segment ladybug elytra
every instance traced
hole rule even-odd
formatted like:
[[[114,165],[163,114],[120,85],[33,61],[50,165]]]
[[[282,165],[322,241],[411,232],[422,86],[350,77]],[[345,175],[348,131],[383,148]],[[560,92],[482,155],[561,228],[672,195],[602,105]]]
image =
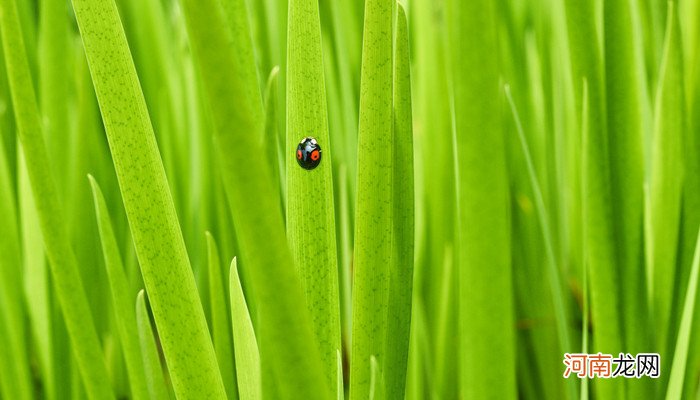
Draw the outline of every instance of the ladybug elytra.
[[[321,158],[321,149],[314,137],[304,137],[298,145],[296,151],[296,158],[299,165],[304,169],[311,170],[315,168],[320,164]]]

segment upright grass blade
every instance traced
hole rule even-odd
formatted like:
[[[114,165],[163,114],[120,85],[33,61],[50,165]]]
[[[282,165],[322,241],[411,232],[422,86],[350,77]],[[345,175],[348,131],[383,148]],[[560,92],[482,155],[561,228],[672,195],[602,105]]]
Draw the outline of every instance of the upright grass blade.
[[[140,290],[136,299],[136,316],[139,341],[143,365],[149,397],[149,399],[160,400],[168,399],[168,393],[163,375],[163,371],[151,323],[146,305],[144,291]]]
[[[101,111],[120,187],[144,281],[149,297],[175,392],[180,397],[226,398],[224,388],[185,246],[144,99],[114,1],[74,0],[73,5]]]
[[[349,192],[350,178],[348,168],[344,163],[339,168],[338,208],[339,216],[338,220],[339,224],[339,262],[340,266],[339,271],[340,278],[339,280],[342,330],[343,348],[347,349],[351,349],[352,336],[352,266],[353,248],[352,243],[351,210],[352,196]]]
[[[262,376],[275,378],[275,382],[264,382],[265,390],[274,388],[281,398],[327,399],[333,396],[324,374],[320,354],[315,342],[311,319],[305,304],[303,291],[286,241],[284,224],[270,169],[263,157],[250,157],[256,154],[265,154],[260,139],[263,134],[262,102],[255,72],[253,55],[244,2],[240,0],[227,2],[229,9],[223,10],[218,0],[181,0],[195,61],[202,77],[207,103],[211,110],[219,164],[228,201],[235,224],[242,260],[254,291],[256,309],[259,316],[257,336],[260,347]]]
[[[223,274],[217,245],[212,235],[208,232],[206,232],[208,259],[208,272],[209,292],[211,316],[212,336],[219,366],[228,397],[234,400],[237,396],[236,374],[234,364],[234,358],[229,309],[227,305],[227,297],[224,285]]]
[[[44,379],[47,398],[51,399],[58,398],[61,389],[65,390],[68,385],[56,385],[59,374],[67,372],[56,369],[54,357],[56,333],[59,329],[53,323],[52,312],[52,293],[50,289],[50,274],[45,255],[42,236],[35,203],[30,185],[25,161],[21,151],[18,151],[17,162],[18,186],[18,200],[23,260],[24,284],[24,298],[26,302],[33,343],[37,352],[41,375]],[[65,331],[65,326],[60,328]]]
[[[700,48],[700,2],[680,2],[688,6],[688,12],[681,12],[681,15],[685,14],[692,22],[689,27],[691,33],[683,37],[684,43],[689,50],[686,55],[687,67],[685,71],[688,88],[687,92],[689,128],[685,130],[683,138],[684,144],[684,159],[685,177],[683,199],[682,221],[683,231],[681,237],[681,253],[679,257],[681,269],[681,282],[689,272],[693,257],[692,245],[695,239],[695,229],[700,223]],[[696,379],[700,374],[700,307],[696,307],[692,333],[686,382],[685,398],[695,396],[700,400],[700,382]]]
[[[455,54],[453,61],[454,99],[458,160],[459,255],[460,361],[460,382],[461,396],[465,398],[491,398],[516,399],[514,313],[512,302],[510,239],[509,191],[501,117],[496,3],[492,2],[466,2],[454,1],[450,42]],[[500,360],[497,364],[490,360]]]
[[[344,400],[344,390],[343,367],[343,361],[342,354],[340,349],[336,350],[336,355],[337,369],[336,367],[337,375],[336,380],[337,400]]]
[[[683,389],[683,383],[686,372],[686,366],[689,356],[689,345],[694,312],[697,301],[697,292],[700,281],[698,277],[700,273],[700,231],[699,229],[694,259],[686,292],[685,303],[683,309],[673,361],[670,378],[666,395],[666,400],[682,399]]]
[[[568,325],[569,317],[568,312],[569,308],[565,301],[564,292],[562,288],[563,283],[555,255],[550,222],[545,205],[543,196],[523,129],[521,121],[510,91],[510,87],[506,84],[505,93],[515,121],[520,144],[526,161],[527,170],[535,199],[535,205],[545,245],[547,264],[547,272],[554,308],[561,354],[573,351],[572,342]],[[570,379],[567,383],[568,394],[571,399],[576,398],[576,382]]]
[[[355,247],[353,292],[352,351],[350,399],[366,399],[370,392],[371,372],[370,357],[376,357],[378,377],[383,375],[383,369],[386,364],[386,330],[390,271],[389,264],[392,258],[393,212],[393,101],[393,0],[366,0],[365,5],[365,18],[362,59],[359,132]],[[377,388],[377,392],[383,392],[383,388]]]
[[[650,343],[645,319],[639,317],[648,313],[647,305],[640,293],[644,293],[646,286],[643,259],[642,237],[643,227],[643,205],[644,157],[643,150],[645,93],[643,82],[643,62],[634,27],[638,11],[638,3],[626,0],[605,0],[603,13],[606,97],[611,199],[612,211],[616,218],[612,219],[615,235],[610,243],[617,244],[615,251],[617,266],[612,269],[616,275],[612,278],[620,283],[606,289],[614,289],[621,294],[620,306],[622,329],[612,334],[623,337],[624,350],[634,354],[648,351]],[[648,395],[650,380],[630,381],[630,397],[639,398]],[[593,291],[603,288],[592,281]],[[623,350],[610,348],[613,355]],[[623,386],[623,382],[614,381],[617,386]],[[598,153],[602,148],[595,146]]]
[[[17,209],[14,196],[15,192],[13,188],[5,150],[4,141],[0,139],[0,215],[4,215],[3,222],[0,226],[0,288],[0,344],[0,367],[6,376],[0,383],[0,394],[7,398],[15,398],[19,400],[28,400],[34,397],[31,379],[31,374],[26,340],[28,327],[26,325],[24,315],[25,310],[22,292],[22,285],[23,277]],[[0,131],[2,135],[10,133]]]
[[[64,194],[68,187],[67,183],[68,161],[70,144],[69,125],[69,98],[71,94],[70,87],[71,79],[67,79],[70,74],[72,65],[68,56],[70,47],[69,35],[70,31],[70,22],[67,2],[63,0],[45,0],[39,2],[40,10],[39,39],[39,95],[43,120],[45,124],[44,133],[46,138],[48,150],[56,173],[56,178],[59,185],[59,193]],[[84,184],[84,175],[81,180]]]
[[[403,6],[398,4],[395,34],[393,90],[393,107],[394,111],[393,128],[393,199],[392,211],[393,215],[392,254],[389,272],[389,297],[387,311],[385,362],[384,379],[386,383],[386,399],[401,399],[405,397],[406,380],[410,334],[414,258],[414,210],[415,195],[414,191],[412,110],[409,51],[408,24]]]
[[[587,125],[582,131],[583,152],[582,159],[582,192],[583,256],[590,283],[590,305],[594,329],[591,350],[614,354],[622,348],[618,290],[616,285],[617,271],[614,242],[615,236],[612,220],[610,177],[606,116],[606,101],[602,57],[595,20],[595,2],[588,0],[567,0],[566,13],[571,56],[572,74],[578,110],[586,110],[580,117]],[[602,399],[622,398],[624,381],[596,380],[598,394]],[[587,95],[583,96],[585,86]]]
[[[149,399],[145,376],[143,360],[139,346],[136,314],[134,309],[127,279],[106,203],[100,188],[94,178],[90,174],[88,177],[92,188],[94,203],[104,258],[109,280],[119,337],[123,351],[131,389],[131,394],[134,399]]]
[[[350,188],[354,189],[356,173],[357,153],[358,77],[355,73],[358,69],[361,33],[361,27],[360,20],[354,11],[364,2],[335,2],[327,0],[319,0],[323,24],[331,40],[324,40],[326,52],[325,62],[329,100],[329,115],[336,117],[330,119],[330,129],[332,133],[333,140],[331,144],[334,150],[334,162],[342,164],[348,169]],[[334,171],[337,175],[339,170]]]
[[[280,198],[280,205],[284,214],[286,210],[285,204],[286,188],[285,146],[285,140],[279,132],[278,120],[279,120],[278,104],[279,100],[278,91],[280,70],[278,66],[272,69],[268,78],[265,99],[265,134],[263,138],[266,151],[267,161],[272,169],[272,181],[278,183],[277,187],[278,189],[277,197]]]
[[[589,312],[590,314],[589,277],[588,261],[584,258],[583,262],[582,285],[582,332],[581,339],[582,341],[581,352],[588,354],[590,347],[590,340],[589,329],[590,319]],[[584,83],[583,92],[583,105],[582,116],[583,120],[581,126],[583,132],[588,128],[588,103],[588,92],[587,85]],[[588,379],[584,379],[581,383],[580,388],[580,400],[589,400],[590,387],[590,383]]]
[[[238,385],[241,400],[257,400],[262,398],[262,392],[260,358],[258,345],[239,277],[236,259],[234,258],[231,264],[229,281],[232,322]]]
[[[589,114],[581,116],[585,123],[582,130],[582,191],[583,231],[584,249],[583,253],[585,269],[590,279],[590,305],[594,330],[592,340],[591,351],[612,354],[619,353],[622,345],[619,309],[619,301],[617,297],[616,270],[612,222],[612,212],[610,205],[609,167],[605,151],[599,150],[608,148],[600,132],[593,131],[593,121],[596,116],[596,109],[587,80],[584,79],[582,99],[589,101],[581,108]],[[609,380],[595,380],[597,395],[603,399],[613,399],[624,398],[624,387],[622,382]]]
[[[113,397],[108,377],[104,356],[102,352],[78,269],[76,259],[68,239],[66,226],[42,133],[41,120],[35,96],[34,86],[28,64],[15,0],[1,0],[0,5],[0,26],[5,54],[5,58],[16,120],[23,149],[33,194],[37,209],[45,246],[52,270],[55,286],[70,337],[86,390],[91,399],[109,399]]]
[[[378,359],[374,355],[370,357],[370,371],[371,373],[369,391],[369,400],[381,400],[386,398],[384,377],[381,371]]]
[[[329,136],[319,9],[318,0],[289,0],[287,51],[287,137],[285,149],[287,189],[287,236],[305,293],[307,306],[312,316],[314,331],[319,344],[328,387],[335,388],[337,372],[336,351],[341,348],[340,335],[340,316],[333,178],[331,146]],[[307,170],[296,164],[296,145],[306,137],[315,137],[322,151],[321,163],[314,170]]]
[[[458,297],[458,278],[455,264],[454,251],[451,247],[447,247],[444,252],[441,271],[442,284],[437,291],[440,295],[437,299],[437,303],[440,307],[435,318],[435,335],[430,337],[435,341],[433,355],[434,365],[431,369],[434,380],[429,381],[431,387],[430,394],[437,398],[449,398],[450,393],[459,394],[459,388],[451,386],[456,383],[459,372],[459,366],[454,364],[459,358],[459,354],[455,354],[454,343],[459,342],[458,317],[459,310],[455,305],[455,301]],[[414,310],[412,320],[418,316],[415,310],[418,306],[418,299],[414,296],[413,305]],[[423,343],[413,338],[410,346],[419,346]],[[414,323],[411,330],[411,336],[417,327]],[[423,398],[423,394],[412,397],[415,398]],[[419,333],[424,336],[428,333]]]
[[[685,119],[685,108],[682,49],[679,23],[675,3],[669,2],[666,36],[656,98],[650,190],[651,200],[651,221],[652,237],[649,243],[651,247],[651,290],[653,318],[657,336],[657,348],[661,351],[661,360],[671,360],[669,337],[675,336],[673,324],[672,311],[676,292],[678,288],[674,287],[676,276],[679,272],[677,266],[678,241],[680,229],[683,185],[684,177],[683,154],[683,133],[686,126]]]
[[[409,3],[410,24],[414,32],[411,57],[414,67],[412,74],[414,101],[415,170],[416,200],[416,275],[414,292],[424,292],[422,297],[429,321],[431,348],[424,350],[435,354],[432,375],[428,379],[431,389],[431,396],[443,398],[455,398],[459,396],[459,358],[458,306],[458,284],[456,262],[457,207],[456,158],[453,124],[451,92],[453,88],[449,71],[450,47],[445,39],[446,25],[442,18],[435,18],[443,13],[451,16],[451,11],[445,8],[447,1],[417,0]],[[448,293],[452,296],[443,302]],[[455,277],[448,281],[447,275]]]
[[[407,388],[406,399],[414,400],[423,399],[426,395],[426,380],[425,378],[427,374],[426,367],[430,365],[428,354],[425,348],[428,344],[426,323],[422,304],[415,300],[412,309],[412,317],[411,322],[412,324],[409,354],[409,370],[407,380]]]

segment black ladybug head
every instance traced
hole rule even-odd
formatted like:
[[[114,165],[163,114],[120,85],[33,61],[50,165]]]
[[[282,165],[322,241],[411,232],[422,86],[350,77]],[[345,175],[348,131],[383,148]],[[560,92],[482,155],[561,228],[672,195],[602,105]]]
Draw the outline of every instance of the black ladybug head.
[[[304,169],[311,170],[317,167],[321,161],[322,151],[316,140],[312,137],[303,138],[296,149],[296,158],[299,165]]]

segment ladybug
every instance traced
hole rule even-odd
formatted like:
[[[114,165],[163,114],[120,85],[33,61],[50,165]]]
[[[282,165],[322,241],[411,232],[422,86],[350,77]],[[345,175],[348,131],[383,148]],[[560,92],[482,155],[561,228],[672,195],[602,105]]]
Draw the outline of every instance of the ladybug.
[[[321,153],[322,151],[315,138],[311,137],[306,137],[297,145],[296,156],[298,164],[303,168],[307,170],[311,170],[317,167],[321,161]]]

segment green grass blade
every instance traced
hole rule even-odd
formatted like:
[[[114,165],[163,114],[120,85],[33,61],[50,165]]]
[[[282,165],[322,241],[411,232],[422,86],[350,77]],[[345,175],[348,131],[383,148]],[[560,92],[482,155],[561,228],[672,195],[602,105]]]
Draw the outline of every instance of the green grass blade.
[[[615,285],[606,289],[613,289],[620,293],[621,330],[611,334],[623,337],[624,350],[633,354],[649,351],[650,341],[646,319],[639,316],[648,315],[648,308],[644,296],[639,296],[646,288],[642,246],[643,220],[644,146],[645,126],[646,88],[643,73],[643,59],[635,24],[638,15],[638,2],[623,0],[606,0],[603,13],[607,123],[607,129],[609,148],[610,184],[614,237],[609,239],[616,245],[614,252],[618,265],[613,267]],[[629,384],[631,398],[644,398],[650,389],[651,380],[645,380]],[[618,349],[608,348],[613,355],[623,351],[618,345]],[[593,290],[603,288],[592,282]],[[624,386],[622,382],[615,381],[615,386]],[[599,154],[601,148],[597,146],[596,150]]]
[[[52,324],[49,268],[46,262],[42,235],[34,200],[23,155],[18,151],[18,165],[17,169],[18,177],[18,200],[21,225],[24,280],[24,291],[33,339],[38,356],[41,374],[45,379],[47,397],[55,399],[62,386],[56,384],[56,376],[61,373],[58,369],[54,369],[54,344],[56,327]]]
[[[226,398],[224,388],[185,246],[145,102],[114,1],[75,0],[73,4],[100,107],[136,250],[175,392],[180,397]]]
[[[386,361],[385,356],[386,328],[388,307],[389,265],[392,255],[391,241],[393,226],[392,192],[393,154],[393,111],[392,106],[393,88],[393,0],[367,0],[365,4],[365,19],[362,60],[359,132],[355,245],[353,290],[352,353],[350,388],[350,399],[365,399],[369,396],[371,376],[370,357],[375,356],[380,369],[377,374],[382,375],[381,368]]]
[[[651,221],[652,237],[650,241],[651,250],[652,286],[652,309],[658,348],[661,354],[662,360],[670,361],[669,336],[674,336],[672,312],[675,293],[674,281],[678,272],[677,265],[678,242],[681,219],[681,209],[684,174],[682,137],[685,127],[685,107],[683,73],[682,69],[683,65],[680,30],[675,3],[669,1],[667,29],[656,100],[650,191],[651,201]]]
[[[144,290],[140,290],[136,299],[136,318],[137,322],[138,336],[146,381],[149,395],[148,399],[160,400],[164,400],[169,398],[163,374],[160,358],[155,339],[153,330],[146,305]]]
[[[398,4],[397,20],[395,34],[394,73],[393,92],[394,121],[393,154],[393,223],[392,256],[389,273],[389,299],[387,313],[385,364],[390,367],[384,370],[384,379],[386,383],[386,396],[390,399],[403,399],[405,395],[408,354],[410,335],[414,256],[414,235],[415,201],[413,167],[413,139],[408,27],[405,11],[402,5]]]
[[[365,2],[336,2],[325,0],[319,0],[324,31],[328,33],[330,40],[324,40],[326,73],[329,98],[330,128],[333,139],[331,143],[334,150],[334,161],[345,165],[349,172],[350,178],[350,187],[354,188],[356,173],[357,153],[358,95],[357,91],[358,81],[358,69],[361,34],[361,22],[354,11]]]
[[[102,352],[78,269],[76,259],[68,239],[64,216],[62,211],[43,136],[41,122],[30,71],[27,60],[15,0],[3,0],[0,4],[0,22],[6,63],[16,120],[23,149],[33,194],[37,209],[47,255],[49,259],[56,289],[74,350],[88,395],[94,399],[109,399],[113,397],[108,377],[104,356]]]
[[[589,327],[590,321],[589,310],[590,306],[589,285],[589,270],[587,260],[584,259],[583,263],[582,290],[582,332],[581,339],[582,341],[581,352],[588,354],[590,347],[590,342]],[[588,97],[586,85],[584,83],[583,104],[584,105],[583,114],[582,129],[584,130],[588,128],[587,116],[588,114]],[[590,386],[590,379],[585,379],[581,382],[580,389],[580,400],[589,400]]]
[[[698,231],[698,238],[695,250],[695,255],[687,288],[685,302],[683,309],[673,361],[670,372],[670,378],[666,395],[666,400],[674,400],[683,398],[683,384],[686,372],[686,365],[689,355],[689,346],[695,306],[697,302],[697,292],[699,283],[700,267],[700,231]]]
[[[454,305],[458,297],[458,290],[459,284],[453,255],[454,251],[451,247],[447,247],[444,252],[441,270],[441,275],[442,282],[437,291],[440,295],[438,302],[439,306],[435,320],[435,333],[433,349],[435,364],[433,371],[434,381],[430,382],[431,393],[434,397],[449,398],[449,393],[458,394],[459,388],[453,386],[457,381],[458,371],[455,367],[455,361],[459,359],[455,345],[458,341],[459,335],[457,328],[459,310]],[[422,342],[412,339],[411,346],[419,346]],[[418,316],[415,310],[418,302],[414,298],[414,318]],[[413,332],[417,326],[413,324],[411,335],[418,334]],[[422,398],[422,396],[414,395],[414,398]]]
[[[0,356],[0,367],[6,376],[0,383],[0,392],[7,398],[15,398],[21,400],[27,400],[33,398],[33,392],[28,354],[26,352],[27,327],[24,318],[25,310],[22,289],[22,279],[23,275],[17,210],[11,178],[6,156],[4,142],[0,139],[0,213],[3,217],[3,222],[0,227],[0,294],[0,347],[3,347]]]
[[[344,400],[344,390],[343,367],[343,363],[342,354],[340,348],[336,352],[336,356],[337,368],[336,366],[337,375],[336,380],[337,400]]]
[[[305,293],[307,305],[312,317],[314,330],[321,352],[327,384],[333,389],[336,384],[337,369],[336,351],[341,348],[340,335],[340,315],[333,180],[331,147],[329,135],[318,0],[290,0],[288,16],[287,71],[287,137],[286,144],[287,214],[287,237]],[[296,164],[296,145],[306,137],[315,137],[322,151],[321,163],[314,170],[307,170]]]
[[[227,294],[224,287],[223,273],[222,269],[217,245],[212,235],[206,231],[207,249],[208,253],[209,291],[211,315],[212,336],[219,366],[226,391],[229,398],[237,398],[237,393],[236,376],[234,362],[234,358],[229,309],[227,305]]]
[[[260,96],[244,3],[240,0],[231,1],[229,7],[242,12],[223,11],[218,0],[181,0],[195,62],[199,69],[205,91],[205,98],[211,110],[219,165],[228,201],[235,224],[242,263],[253,288],[258,320],[258,336],[264,377],[274,377],[274,382],[265,382],[265,388],[275,389],[281,398],[327,399],[334,395],[324,378],[320,353],[314,342],[311,318],[305,306],[303,291],[288,248],[282,214],[279,208],[270,167],[265,161],[266,157],[251,157],[251,153],[265,155],[260,139],[263,135],[264,123]]]
[[[688,67],[685,69],[687,89],[689,128],[685,130],[684,140],[684,161],[685,175],[683,205],[683,232],[681,238],[681,253],[679,257],[681,268],[681,282],[688,276],[693,257],[693,246],[696,227],[700,224],[700,134],[700,69],[700,2],[680,2],[681,6],[686,5],[687,11],[681,11],[680,15],[692,21],[687,27],[691,29],[689,34],[683,36],[683,42],[689,50],[685,55]],[[700,382],[696,379],[700,374],[700,307],[696,307],[687,376],[685,398],[697,395],[700,400]],[[678,301],[676,306],[681,307]]]
[[[114,309],[117,317],[116,322],[126,365],[133,399],[149,399],[143,363],[139,345],[136,316],[132,301],[132,296],[129,292],[129,288],[117,242],[114,233],[106,202],[99,186],[93,177],[88,175],[92,189],[95,208],[105,264],[107,270]]]
[[[540,186],[519,115],[508,85],[506,85],[505,90],[506,97],[513,115],[519,140],[526,162],[527,170],[535,200],[535,204],[545,246],[547,263],[547,271],[554,308],[560,348],[560,353],[573,352],[572,342],[568,323],[569,319],[568,308],[562,287],[564,283],[560,275],[560,269],[555,256],[551,225]],[[566,383],[570,399],[576,398],[576,385],[574,380],[570,380]]]
[[[423,309],[423,305],[415,300],[412,309],[410,346],[409,351],[409,368],[407,380],[406,400],[417,400],[425,398],[426,388],[425,368],[429,365],[427,353],[425,349],[428,343],[426,338],[427,331]]]
[[[258,345],[239,277],[236,259],[231,262],[229,282],[235,357],[237,369],[237,376],[240,398],[244,400],[257,400],[262,398],[262,391],[260,357]]]
[[[424,350],[435,354],[430,377],[420,376],[429,384],[431,396],[443,398],[455,398],[459,396],[459,357],[458,307],[453,305],[458,304],[457,253],[456,239],[457,231],[457,201],[456,156],[454,139],[451,93],[453,89],[452,78],[449,69],[451,54],[445,38],[445,24],[442,18],[434,18],[445,10],[445,15],[452,15],[451,10],[445,8],[445,1],[417,0],[409,3],[410,23],[413,35],[411,57],[414,68],[412,72],[414,112],[416,210],[416,239],[415,292],[423,292],[421,299],[427,313],[436,315],[437,321],[429,323],[430,341],[435,344]],[[447,274],[455,277],[446,284]],[[448,292],[451,297],[443,303]]]
[[[277,183],[278,193],[275,194],[280,198],[280,206],[283,212],[286,210],[284,201],[286,194],[286,188],[285,173],[286,169],[285,164],[284,138],[279,132],[278,120],[279,120],[278,104],[279,100],[278,91],[278,82],[280,69],[276,66],[272,70],[268,79],[267,84],[265,100],[265,133],[264,137],[267,160],[272,169],[272,180]]]
[[[491,398],[516,399],[514,312],[511,275],[509,193],[501,115],[501,92],[499,86],[499,71],[496,4],[492,2],[464,2],[454,1],[453,7],[451,43],[454,47],[453,72],[458,164],[459,231],[460,343],[460,389],[463,398]],[[497,364],[490,360],[500,360]]]
[[[69,99],[72,93],[70,89],[71,79],[67,79],[73,66],[70,62],[71,58],[66,56],[74,49],[70,46],[69,35],[71,26],[69,16],[68,4],[62,0],[48,0],[40,2],[39,49],[39,91],[40,107],[45,125],[44,132],[50,156],[56,172],[55,177],[59,186],[59,191],[62,195],[68,187],[67,172],[70,145],[69,122],[70,115],[69,108]],[[84,185],[84,175],[80,179]]]
[[[578,110],[586,110],[586,114],[581,116],[581,120],[586,121],[586,129],[582,129],[583,136],[582,159],[582,191],[583,259],[587,261],[586,267],[590,284],[590,303],[592,324],[595,328],[591,342],[593,351],[614,354],[622,349],[618,288],[616,284],[617,268],[614,243],[615,235],[611,221],[614,214],[611,208],[610,167],[608,152],[606,101],[602,55],[596,21],[596,2],[589,0],[566,0],[566,11],[573,80]],[[624,382],[608,380],[595,380],[598,396],[604,399],[623,398]],[[588,99],[585,104],[579,103],[580,99]],[[585,85],[588,95],[583,96]],[[637,292],[635,296],[645,298]]]
[[[347,349],[351,348],[352,336],[351,338],[352,324],[352,263],[353,251],[352,240],[351,211],[350,209],[352,200],[349,187],[350,183],[349,171],[346,165],[342,164],[339,168],[338,208],[339,214],[338,222],[339,228],[339,260],[340,265],[339,272],[340,277],[339,281],[343,347]]]
[[[591,352],[600,352],[610,354],[618,354],[622,348],[619,302],[617,295],[615,251],[613,239],[612,212],[610,205],[609,167],[605,153],[599,150],[608,148],[600,131],[594,131],[592,122],[596,116],[597,108],[592,102],[590,87],[584,78],[583,93],[584,104],[582,108],[587,114],[582,115],[582,119],[587,122],[582,126],[582,194],[584,264],[589,277],[591,318],[594,329],[592,340]],[[624,398],[624,383],[620,381],[604,380],[595,380],[595,386],[598,396],[604,399]]]
[[[385,391],[385,383],[381,368],[378,360],[376,356],[372,355],[370,358],[370,373],[371,373],[369,389],[369,400],[382,400],[386,398]]]

